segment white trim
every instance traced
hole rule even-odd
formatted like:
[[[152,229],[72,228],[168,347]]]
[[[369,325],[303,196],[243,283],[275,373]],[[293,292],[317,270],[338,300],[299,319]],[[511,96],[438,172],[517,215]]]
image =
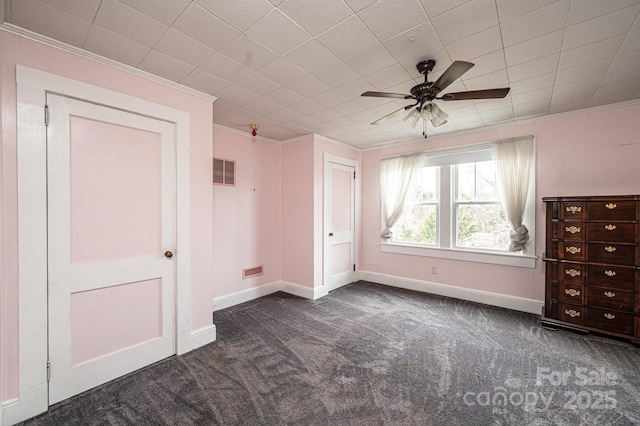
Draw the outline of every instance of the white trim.
[[[496,293],[441,284],[420,280],[389,275],[366,271],[361,271],[359,275],[362,280],[405,289],[428,293],[470,301],[509,309],[524,312],[540,315],[545,302],[537,300],[524,298]]]
[[[269,283],[215,298],[212,300],[213,312],[217,311],[260,298],[279,291],[307,299],[314,300],[318,299],[328,294],[324,287],[320,287],[312,288],[289,282],[279,281],[275,281]]]
[[[2,415],[0,418],[0,425],[6,424],[7,425],[12,425],[21,421],[21,419],[25,419],[25,417],[21,416],[20,410],[21,408],[20,399],[16,397],[1,402],[0,404]]]
[[[16,65],[17,97],[18,194],[19,284],[19,422],[48,410],[48,395],[46,379],[47,339],[47,251],[46,156],[44,116],[45,91],[50,91],[128,110],[176,123],[177,219],[176,261],[177,265],[176,306],[176,354],[187,353],[193,348],[190,325],[190,211],[189,148],[190,140],[189,113],[173,108],[53,74]]]
[[[221,129],[230,133],[236,134],[262,141],[277,144],[281,144],[282,142],[266,137],[258,135],[254,136],[250,133],[223,125],[215,123],[213,123],[213,127]]]
[[[216,339],[216,328],[215,323],[193,331],[192,330],[190,338],[191,342],[190,346],[192,350],[199,348],[215,341]]]
[[[111,59],[100,55],[46,36],[6,22],[0,23],[0,29],[5,31],[43,44],[56,49],[64,51],[95,62],[150,80],[163,85],[209,101],[214,102],[217,98],[214,96],[164,78],[143,70]]]
[[[382,241],[380,245],[382,252],[420,256],[449,259],[482,263],[486,263],[527,268],[535,268],[537,257],[517,254],[503,253],[494,253],[474,251],[469,251],[461,249],[441,248],[435,248],[395,243],[390,243]]]

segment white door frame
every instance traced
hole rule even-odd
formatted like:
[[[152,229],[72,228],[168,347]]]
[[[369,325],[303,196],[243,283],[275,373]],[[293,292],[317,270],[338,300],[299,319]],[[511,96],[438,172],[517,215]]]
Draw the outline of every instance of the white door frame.
[[[323,210],[324,214],[323,223],[323,279],[324,295],[330,290],[330,280],[331,276],[330,267],[330,262],[326,261],[329,251],[330,239],[328,235],[331,230],[327,229],[327,223],[328,219],[332,213],[330,209],[329,197],[331,196],[330,190],[332,189],[327,184],[327,175],[331,172],[330,163],[353,167],[356,173],[354,187],[354,211],[353,211],[355,227],[354,228],[354,261],[356,265],[356,271],[354,271],[354,281],[357,277],[359,250],[359,225],[360,195],[360,170],[358,161],[328,153],[324,153],[324,172],[323,185],[324,189],[323,200]]]
[[[176,291],[176,351],[179,355],[194,348],[190,323],[190,191],[189,170],[190,118],[189,113],[103,88],[23,66],[16,65],[17,93],[18,222],[19,296],[19,398],[11,406],[12,418],[19,422],[48,410],[47,361],[47,210],[46,129],[44,121],[45,92],[53,92],[87,101],[115,107],[175,123],[177,192]],[[5,407],[4,415],[8,415],[9,407]]]

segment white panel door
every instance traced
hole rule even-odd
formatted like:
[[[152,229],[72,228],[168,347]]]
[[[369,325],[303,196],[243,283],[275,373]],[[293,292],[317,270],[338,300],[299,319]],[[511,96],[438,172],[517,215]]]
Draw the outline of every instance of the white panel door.
[[[353,165],[343,164],[332,161],[325,161],[325,210],[325,232],[324,269],[325,277],[324,281],[328,292],[354,281],[355,273],[355,169]]]
[[[176,195],[175,131],[174,124],[125,111],[48,93],[49,124],[47,128],[49,356],[50,365],[49,400],[50,405],[174,354],[175,350],[175,293]]]

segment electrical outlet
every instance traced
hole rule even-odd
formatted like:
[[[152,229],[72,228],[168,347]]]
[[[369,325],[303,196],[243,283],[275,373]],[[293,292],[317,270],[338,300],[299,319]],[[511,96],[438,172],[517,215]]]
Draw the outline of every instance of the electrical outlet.
[[[432,266],[431,268],[432,272],[430,273],[434,274],[437,274],[437,268],[436,266]]]

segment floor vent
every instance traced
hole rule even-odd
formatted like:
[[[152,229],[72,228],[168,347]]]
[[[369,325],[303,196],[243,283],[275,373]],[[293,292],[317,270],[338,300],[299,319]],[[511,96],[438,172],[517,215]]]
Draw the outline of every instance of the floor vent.
[[[243,279],[249,278],[261,275],[264,273],[263,270],[263,265],[243,269]]]

